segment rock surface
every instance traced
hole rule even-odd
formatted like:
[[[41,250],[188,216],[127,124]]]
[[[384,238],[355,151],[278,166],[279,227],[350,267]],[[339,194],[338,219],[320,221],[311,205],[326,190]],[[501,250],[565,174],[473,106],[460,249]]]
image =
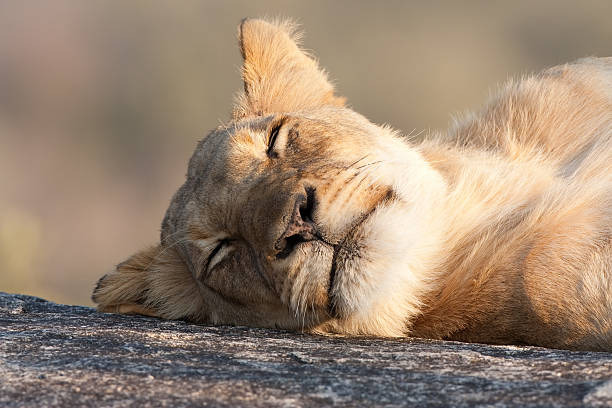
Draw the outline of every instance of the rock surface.
[[[210,327],[144,317],[101,314],[90,308],[61,305],[29,296],[0,293],[0,407],[62,406],[218,406],[426,406],[436,407],[509,406],[612,407],[612,353],[574,352],[529,347],[493,346],[415,339],[393,340],[321,337],[270,330],[235,327]]]

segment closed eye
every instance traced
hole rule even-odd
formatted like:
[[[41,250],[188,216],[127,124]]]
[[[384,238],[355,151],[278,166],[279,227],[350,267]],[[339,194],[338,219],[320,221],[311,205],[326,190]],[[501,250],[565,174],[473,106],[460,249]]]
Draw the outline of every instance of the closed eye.
[[[222,239],[217,245],[211,252],[207,259],[206,264],[206,270],[208,274],[213,267],[221,261],[222,261],[232,248],[229,244],[231,241],[227,239]]]
[[[285,118],[283,118],[275,124],[271,129],[269,134],[267,148],[266,153],[268,157],[274,158],[278,157],[278,153],[274,149],[275,144],[277,140],[279,133],[285,121]]]

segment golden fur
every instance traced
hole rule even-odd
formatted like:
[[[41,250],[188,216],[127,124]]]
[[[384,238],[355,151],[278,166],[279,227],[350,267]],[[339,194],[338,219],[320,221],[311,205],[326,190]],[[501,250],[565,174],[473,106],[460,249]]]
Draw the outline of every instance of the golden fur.
[[[467,115],[446,133],[435,134],[414,145],[387,127],[377,126],[346,107],[314,60],[299,48],[291,23],[245,20],[238,29],[243,65],[244,92],[238,96],[230,125],[213,130],[198,146],[191,159],[186,182],[175,195],[164,219],[160,244],[137,253],[101,279],[92,297],[101,311],[148,314],[165,318],[217,324],[235,324],[353,335],[412,336],[503,344],[528,344],[571,349],[612,350],[612,58],[588,58],[507,84],[479,113]]]

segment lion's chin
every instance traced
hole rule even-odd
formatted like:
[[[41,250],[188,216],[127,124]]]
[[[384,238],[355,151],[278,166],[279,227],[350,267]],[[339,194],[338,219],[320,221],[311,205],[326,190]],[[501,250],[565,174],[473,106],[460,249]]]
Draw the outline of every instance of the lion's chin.
[[[299,244],[294,250],[294,254],[286,259],[288,272],[280,292],[281,302],[288,306],[293,313],[300,327],[313,326],[329,317],[328,309],[329,305],[328,296],[330,277],[329,271],[333,256],[333,247],[319,240],[314,240]]]

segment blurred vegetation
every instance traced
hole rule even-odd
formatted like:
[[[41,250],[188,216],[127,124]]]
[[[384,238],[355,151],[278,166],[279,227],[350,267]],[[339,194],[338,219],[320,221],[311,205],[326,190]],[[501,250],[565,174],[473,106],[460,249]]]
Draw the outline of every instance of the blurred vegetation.
[[[237,23],[245,16],[288,16],[298,19],[306,33],[304,45],[315,53],[352,106],[376,123],[388,123],[406,133],[447,126],[451,114],[479,106],[494,86],[508,78],[588,55],[612,55],[612,4],[608,1],[423,2],[411,1],[195,1],[87,1],[14,1],[0,2],[0,290],[44,296],[60,302],[90,304],[89,296],[96,279],[137,249],[158,239],[159,224],[172,194],[183,181],[187,159],[199,138],[229,116],[233,94],[241,87],[238,72],[240,62],[235,39]]]

